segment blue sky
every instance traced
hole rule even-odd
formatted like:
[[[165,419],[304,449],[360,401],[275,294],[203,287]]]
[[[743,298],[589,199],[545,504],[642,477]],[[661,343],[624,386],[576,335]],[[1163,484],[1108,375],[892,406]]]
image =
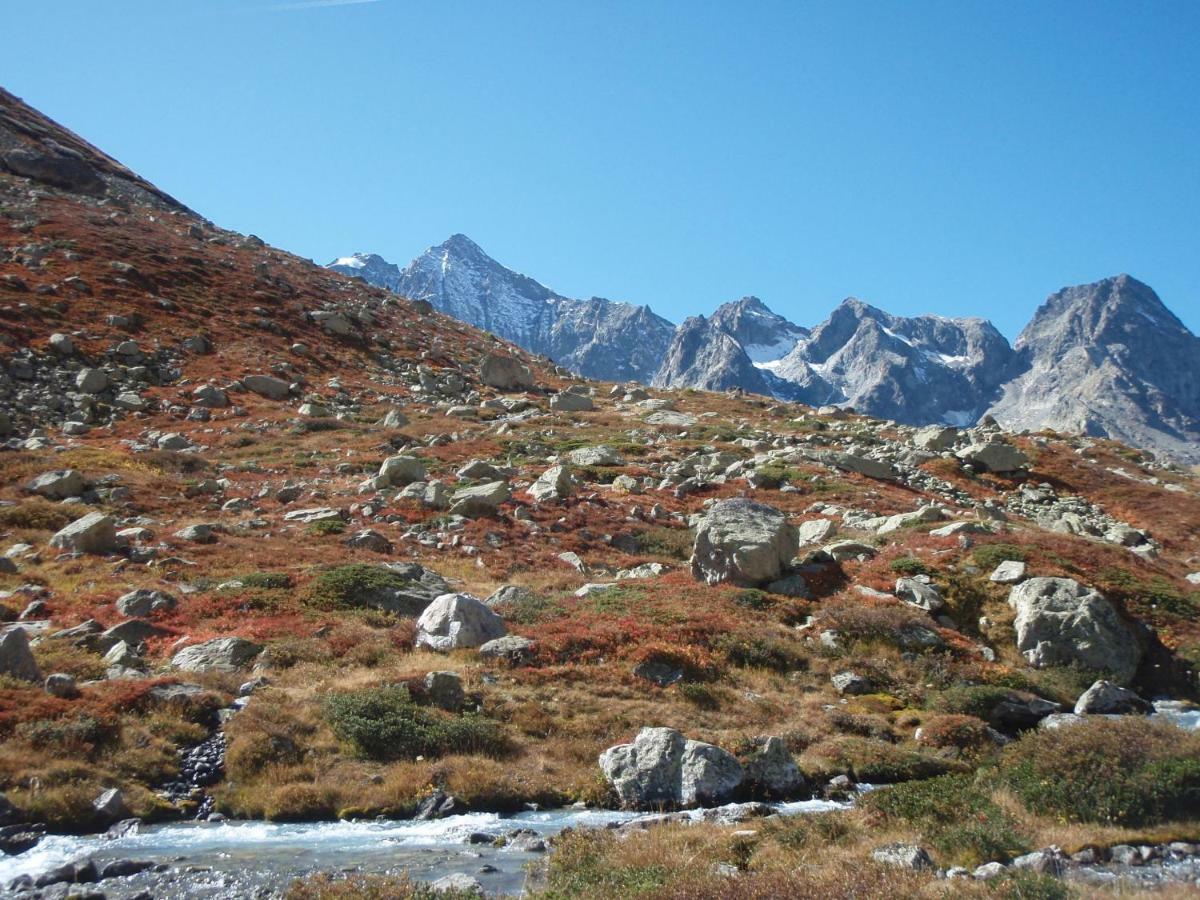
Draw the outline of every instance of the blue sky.
[[[467,233],[494,257],[566,294],[645,302],[674,321],[750,293],[801,324],[815,324],[842,298],[853,294],[898,314],[985,315],[1012,338],[1049,291],[1126,271],[1151,284],[1195,332],[1200,322],[1200,3],[1187,2],[701,2],[487,2],[366,0],[0,0],[6,39],[0,82],[215,221],[322,262],[356,250],[377,251],[400,264],[454,232]]]

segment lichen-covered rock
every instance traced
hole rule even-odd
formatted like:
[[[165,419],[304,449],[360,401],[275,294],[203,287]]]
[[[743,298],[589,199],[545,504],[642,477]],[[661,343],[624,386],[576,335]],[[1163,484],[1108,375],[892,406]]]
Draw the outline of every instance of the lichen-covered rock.
[[[84,553],[103,554],[114,552],[117,548],[117,542],[114,518],[99,512],[91,512],[67,525],[53,536],[50,541],[50,546],[60,549]]]
[[[777,736],[768,736],[758,739],[755,751],[746,759],[745,768],[746,779],[758,793],[769,798],[785,798],[793,796],[805,786],[804,778],[782,738]]]
[[[611,747],[600,756],[599,763],[602,771],[625,807],[639,809],[662,807],[687,807],[718,804],[729,800],[744,780],[744,772],[735,757],[715,745],[685,739],[676,729],[660,727],[642,728],[633,742]]]
[[[194,672],[217,671],[232,672],[247,668],[259,655],[263,649],[261,645],[239,637],[226,637],[211,640],[184,648],[177,652],[172,660],[172,665],[178,669]]]
[[[1017,647],[1029,663],[1037,668],[1076,665],[1095,671],[1109,673],[1117,683],[1127,683],[1134,675],[1142,656],[1142,649],[1132,630],[1121,618],[1113,604],[1097,591],[1069,578],[1038,577],[1027,580],[1011,589],[1008,602],[1017,611],[1014,626],[1017,636]]]
[[[534,383],[534,377],[530,369],[511,356],[504,356],[496,354],[488,354],[480,361],[480,379],[485,385],[506,391],[531,388]]]
[[[424,646],[441,651],[465,648],[476,648],[488,642],[506,635],[507,629],[501,617],[481,601],[469,594],[449,593],[438,597],[423,611],[417,621],[416,647]]]
[[[717,502],[711,507],[698,526],[691,561],[693,577],[711,584],[729,582],[744,586],[756,586],[778,579],[796,552],[798,541],[796,528],[788,523],[786,514],[768,505],[739,498]]]
[[[33,682],[41,681],[42,677],[41,672],[30,648],[28,637],[23,627],[13,627],[0,636],[0,673],[22,680]]]

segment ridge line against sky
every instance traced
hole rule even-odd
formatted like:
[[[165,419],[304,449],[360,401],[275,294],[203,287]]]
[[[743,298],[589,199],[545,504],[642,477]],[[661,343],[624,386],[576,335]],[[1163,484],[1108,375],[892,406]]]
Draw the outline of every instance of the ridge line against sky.
[[[750,293],[799,325],[814,326],[845,296],[857,296],[896,315],[986,316],[1012,340],[1048,293],[1125,272],[1149,284],[1193,332],[1200,331],[1200,81],[1200,5],[1169,0],[1136,9],[1128,4],[834,4],[619,2],[586,9],[531,2],[418,4],[396,0],[197,0],[191,2],[43,0],[6,4],[6,24],[13,36],[0,83],[206,216],[322,263],[353,251],[377,252],[400,266],[454,232],[466,233],[497,261],[572,297],[602,296],[647,306],[676,322]],[[113,54],[137,33],[139,52]]]

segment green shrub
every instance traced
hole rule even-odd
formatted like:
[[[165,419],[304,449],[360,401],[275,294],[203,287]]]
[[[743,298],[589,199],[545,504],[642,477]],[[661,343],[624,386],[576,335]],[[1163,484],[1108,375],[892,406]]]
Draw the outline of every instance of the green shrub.
[[[908,556],[904,557],[900,557],[892,561],[889,568],[894,573],[906,576],[927,575],[933,575],[935,570],[930,567],[920,560],[913,557]]]
[[[768,609],[775,604],[766,592],[756,589],[747,589],[738,592],[733,598],[733,602],[740,607],[757,611]]]
[[[411,580],[382,566],[359,563],[340,566],[325,570],[315,577],[309,586],[304,598],[309,605],[324,609],[353,608],[382,608],[404,615],[416,616],[422,612],[426,604],[422,601],[416,600],[406,603],[397,601],[396,592],[411,586]]]
[[[1004,543],[994,543],[977,547],[972,554],[973,561],[982,569],[990,571],[1004,561],[1026,561],[1028,557],[1027,551],[1020,546]]]
[[[859,737],[847,737],[821,743],[805,751],[803,767],[804,771],[821,777],[843,773],[851,774],[857,781],[876,784],[890,784],[931,778],[965,769],[964,764],[897,747],[882,741]]]
[[[1001,776],[1031,810],[1076,821],[1135,826],[1151,825],[1182,817],[1194,817],[1200,806],[1200,735],[1183,731],[1172,725],[1137,717],[1114,719],[1091,719],[1069,727],[1028,733],[1004,750]]]
[[[285,573],[265,572],[253,572],[242,576],[238,576],[236,580],[241,582],[245,587],[254,589],[277,590],[290,589],[294,585],[291,577]]]
[[[948,714],[972,716],[979,719],[988,720],[996,706],[1011,696],[1013,692],[1009,687],[990,685],[957,685],[931,695],[927,702],[927,707],[932,710]]]
[[[342,534],[345,530],[345,523],[337,519],[326,519],[309,524],[307,529],[308,533],[316,536]]]
[[[791,642],[769,636],[755,636],[740,634],[726,634],[718,637],[714,642],[714,649],[723,654],[731,665],[746,668],[763,668],[779,672],[802,671],[807,669],[808,661],[802,650]]]
[[[947,775],[923,781],[910,782],[867,794],[862,801],[864,807],[919,829],[923,839],[951,861],[960,865],[975,866],[991,860],[1006,861],[1028,850],[1013,818],[992,800],[990,794],[970,775]]]
[[[362,756],[379,760],[411,759],[417,756],[437,757],[450,753],[478,753],[497,755],[506,750],[506,740],[498,724],[492,720],[468,714],[459,716],[418,706],[403,685],[372,688],[329,695],[325,702],[325,716],[336,735],[351,744]]]
[[[677,690],[684,699],[701,709],[713,711],[720,708],[720,699],[708,685],[691,682],[682,682],[677,685]]]

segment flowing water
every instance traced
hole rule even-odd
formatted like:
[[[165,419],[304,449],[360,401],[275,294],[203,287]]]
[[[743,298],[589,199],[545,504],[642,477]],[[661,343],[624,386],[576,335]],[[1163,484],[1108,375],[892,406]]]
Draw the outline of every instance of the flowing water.
[[[168,868],[104,882],[99,887],[111,898],[126,898],[148,889],[154,896],[178,898],[270,897],[282,894],[293,879],[318,872],[409,873],[414,879],[433,880],[453,872],[476,876],[489,893],[520,893],[526,882],[526,864],[545,855],[469,841],[472,835],[505,836],[520,827],[547,838],[569,827],[609,827],[654,817],[648,814],[570,809],[522,813],[510,816],[485,813],[464,814],[431,821],[402,820],[289,824],[260,822],[180,823],[143,827],[138,833],[110,840],[100,836],[50,836],[21,856],[0,857],[0,890],[18,875],[37,875],[64,864],[92,858],[98,865],[121,859],[151,860]],[[778,813],[792,815],[846,808],[848,803],[813,800],[776,805]],[[697,811],[688,815],[698,818],[704,813]]]

